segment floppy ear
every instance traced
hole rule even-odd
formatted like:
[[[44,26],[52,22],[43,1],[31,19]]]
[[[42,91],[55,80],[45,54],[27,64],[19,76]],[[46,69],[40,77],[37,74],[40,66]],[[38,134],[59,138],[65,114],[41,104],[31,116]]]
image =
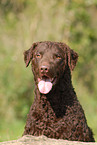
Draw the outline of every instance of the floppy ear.
[[[31,48],[24,52],[24,60],[26,64],[26,66],[27,68],[30,62],[33,57],[33,51],[37,44],[35,43],[33,43]]]
[[[76,65],[78,58],[78,54],[73,50],[68,47],[67,50],[68,64],[69,67],[71,71],[73,71]]]

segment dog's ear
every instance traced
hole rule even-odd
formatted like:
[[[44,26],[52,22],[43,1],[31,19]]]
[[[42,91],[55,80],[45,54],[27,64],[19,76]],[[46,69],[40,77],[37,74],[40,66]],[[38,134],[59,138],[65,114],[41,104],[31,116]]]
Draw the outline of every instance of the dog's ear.
[[[68,47],[67,48],[67,53],[68,61],[68,65],[71,71],[73,71],[76,65],[78,58],[78,54],[73,50]]]
[[[37,45],[37,43],[33,43],[31,48],[24,52],[24,60],[26,64],[26,66],[27,68],[30,62],[33,57],[33,51]]]

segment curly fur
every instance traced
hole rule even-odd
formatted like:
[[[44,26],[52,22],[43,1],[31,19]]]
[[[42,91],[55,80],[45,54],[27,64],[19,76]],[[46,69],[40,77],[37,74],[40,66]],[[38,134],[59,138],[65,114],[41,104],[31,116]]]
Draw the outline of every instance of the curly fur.
[[[94,142],[93,134],[90,128],[88,127],[84,112],[78,100],[75,92],[72,85],[71,76],[71,72],[74,68],[76,65],[78,57],[77,53],[75,52],[71,49],[66,44],[57,42],[51,42],[47,41],[45,42],[40,42],[34,43],[30,49],[24,52],[24,59],[26,64],[26,68],[29,65],[30,61],[32,62],[31,67],[32,65],[32,70],[34,74],[35,86],[35,95],[34,102],[31,107],[30,111],[28,115],[24,133],[25,136],[26,134],[38,136],[40,135],[44,135],[50,138],[63,139],[71,140],[74,141],[74,140],[79,141]],[[56,61],[54,62],[52,61],[54,68],[51,68],[51,72],[55,74],[59,74],[57,76],[58,78],[56,83],[53,87],[53,88],[48,94],[44,94],[40,93],[37,84],[37,79],[39,75],[39,63],[36,59],[35,55],[37,50],[45,47],[50,51],[51,49],[55,49],[55,50],[59,49],[63,51],[64,53],[64,58],[59,66],[55,67]],[[49,65],[51,60],[49,58],[48,60],[44,59],[43,61],[47,61]],[[52,55],[51,52],[47,55]]]

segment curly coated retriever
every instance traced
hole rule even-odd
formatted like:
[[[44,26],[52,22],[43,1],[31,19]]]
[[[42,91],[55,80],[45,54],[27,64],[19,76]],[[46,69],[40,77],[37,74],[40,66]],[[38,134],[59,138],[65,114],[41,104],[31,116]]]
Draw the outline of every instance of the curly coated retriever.
[[[35,95],[34,102],[31,107],[30,111],[28,115],[24,133],[23,135],[29,134],[30,135],[36,135],[34,136],[44,135],[50,138],[61,139],[65,139],[74,141],[94,142],[93,134],[90,128],[88,127],[84,112],[77,98],[76,94],[72,85],[71,76],[71,72],[74,68],[76,65],[78,58],[78,54],[67,46],[65,43],[57,42],[43,41],[45,42],[38,42],[34,43],[30,49],[24,52],[24,60],[26,64],[26,68],[28,66],[31,61],[32,70],[34,75],[35,87]]]

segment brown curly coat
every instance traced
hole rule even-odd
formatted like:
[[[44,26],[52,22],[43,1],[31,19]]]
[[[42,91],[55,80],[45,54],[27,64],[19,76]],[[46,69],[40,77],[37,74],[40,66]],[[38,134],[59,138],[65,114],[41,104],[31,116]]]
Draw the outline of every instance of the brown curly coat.
[[[74,68],[77,62],[78,56],[76,52],[75,52],[71,49],[65,43],[55,42],[46,41],[44,42],[40,42],[34,43],[30,49],[24,52],[24,59],[27,67],[31,61],[32,70],[34,74],[35,86],[35,95],[34,102],[31,107],[30,111],[28,115],[24,133],[25,136],[26,134],[38,136],[40,135],[44,135],[50,138],[63,139],[71,140],[74,141],[74,140],[79,141],[94,142],[93,134],[90,128],[88,127],[84,112],[78,100],[75,92],[72,85],[71,76],[71,72]],[[39,89],[38,88],[38,82],[37,77],[38,79],[40,74],[41,76],[40,68],[44,63],[45,61],[47,65],[47,72],[49,77],[56,77],[56,81],[51,90],[49,93],[45,94],[40,93]],[[38,51],[40,52],[41,50],[41,57],[40,54],[37,55]]]

